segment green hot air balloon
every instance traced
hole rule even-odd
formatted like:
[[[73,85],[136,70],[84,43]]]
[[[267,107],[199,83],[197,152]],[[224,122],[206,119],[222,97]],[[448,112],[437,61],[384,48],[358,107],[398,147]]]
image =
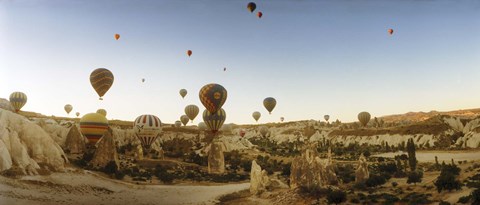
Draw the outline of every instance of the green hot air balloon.
[[[218,84],[211,83],[206,85],[202,87],[199,93],[199,96],[200,100],[207,110],[211,113],[215,113],[220,109],[221,109],[227,98],[227,90],[222,86]]]
[[[253,112],[252,116],[256,121],[257,123],[259,119],[260,119],[261,115],[261,113],[257,111],[256,111],[254,112]]]
[[[192,122],[193,122],[194,118],[195,119],[199,112],[199,110],[198,106],[194,105],[189,105],[185,107],[185,113]]]
[[[11,104],[15,109],[16,112],[20,111],[21,108],[26,104],[27,100],[27,95],[22,92],[14,92],[10,94],[9,100]]]
[[[263,104],[266,109],[268,110],[270,115],[271,113],[275,107],[276,105],[276,101],[275,99],[271,97],[268,97],[264,99]]]
[[[210,130],[215,135],[222,126],[225,121],[226,117],[226,113],[224,109],[221,108],[221,109],[214,113],[213,114],[207,110],[206,109],[203,113],[203,119],[205,123]]]
[[[370,120],[371,118],[371,117],[370,113],[363,111],[365,112],[360,112],[358,115],[358,119],[363,126],[366,127],[366,126]]]

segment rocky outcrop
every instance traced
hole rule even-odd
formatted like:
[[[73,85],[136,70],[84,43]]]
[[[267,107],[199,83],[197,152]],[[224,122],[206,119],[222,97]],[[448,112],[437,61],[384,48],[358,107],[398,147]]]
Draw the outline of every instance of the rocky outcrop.
[[[80,132],[76,125],[74,124],[70,129],[67,135],[65,145],[65,150],[72,154],[80,154],[85,152],[86,139],[85,138]]]
[[[327,159],[321,159],[318,157],[319,155],[316,149],[316,144],[309,144],[300,156],[295,158],[292,163],[291,167],[290,184],[290,188],[293,189],[300,187],[312,188],[317,187],[324,187],[328,185],[336,184],[338,180],[334,171],[335,164],[331,158],[331,153]]]
[[[216,140],[214,140],[211,144],[209,149],[208,152],[208,173],[221,174],[225,173],[225,167],[224,154],[225,146],[223,142]]]
[[[263,193],[267,188],[270,184],[270,181],[268,175],[266,171],[261,169],[261,167],[257,164],[255,160],[253,160],[252,163],[250,177],[250,193],[254,195]]]
[[[109,162],[113,161],[116,163],[117,167],[119,167],[119,163],[118,156],[115,145],[114,138],[112,134],[113,130],[109,129],[97,144],[97,147],[93,158],[90,163],[91,166],[95,168],[104,168]]]
[[[5,170],[13,167],[17,167],[25,174],[37,174],[37,170],[42,168],[54,171],[61,171],[64,169],[64,165],[68,160],[60,146],[39,126],[26,118],[13,112],[2,109],[0,109],[0,141],[3,141],[0,144],[0,166],[1,164],[0,170]]]
[[[15,112],[15,110],[13,106],[11,105],[10,101],[7,100],[3,98],[0,98],[0,109],[9,110],[7,111]]]
[[[450,126],[450,128],[451,128],[457,132],[462,132],[464,130],[464,126],[460,119],[461,118],[449,116],[445,116],[440,119],[444,122],[444,123]]]
[[[368,165],[367,161],[365,157],[362,152],[362,154],[360,156],[359,160],[355,173],[355,181],[356,183],[364,181],[368,179],[369,178],[369,174]]]

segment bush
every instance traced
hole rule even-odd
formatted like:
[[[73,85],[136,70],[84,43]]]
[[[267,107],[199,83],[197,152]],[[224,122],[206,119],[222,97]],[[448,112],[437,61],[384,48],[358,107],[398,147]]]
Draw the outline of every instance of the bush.
[[[368,187],[374,187],[385,184],[386,183],[386,179],[382,176],[378,175],[372,175],[366,180],[365,185]]]
[[[338,190],[331,190],[327,195],[327,199],[328,203],[340,204],[341,203],[346,201],[347,197],[346,193],[344,191]]]
[[[432,202],[429,198],[430,195],[421,194],[417,193],[413,192],[415,193],[410,193],[404,197],[401,201],[404,202],[408,203],[410,205],[427,204],[433,203]]]
[[[119,180],[122,180],[124,178],[125,174],[123,171],[119,170],[118,169],[115,173],[115,178]]]
[[[390,183],[392,184],[392,187],[397,187],[399,185],[397,184],[399,183],[395,182]]]
[[[458,201],[456,202],[458,203],[465,204],[469,203],[469,202],[471,199],[471,195],[467,195],[469,196],[464,196],[460,197]]]
[[[409,172],[408,175],[407,183],[409,184],[414,183],[414,184],[419,183],[422,181],[423,173],[424,172],[416,171],[411,171],[413,172]]]
[[[454,173],[444,172],[443,169],[440,175],[436,180],[434,183],[437,188],[438,193],[439,193],[443,190],[448,190],[450,191],[454,189],[459,190],[461,187],[461,183],[456,179],[456,175],[452,174]]]
[[[472,191],[471,195],[472,199],[472,204],[475,205],[480,205],[480,189],[474,189],[476,190]]]
[[[116,173],[117,169],[117,165],[116,165],[115,161],[110,161],[104,168],[104,170],[103,168],[104,173],[108,174],[112,174]]]
[[[439,205],[452,205],[448,202],[444,201],[440,201]]]

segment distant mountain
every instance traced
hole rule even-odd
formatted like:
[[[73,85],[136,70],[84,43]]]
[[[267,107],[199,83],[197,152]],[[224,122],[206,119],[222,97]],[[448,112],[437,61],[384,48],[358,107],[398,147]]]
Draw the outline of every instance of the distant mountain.
[[[458,117],[471,119],[476,117],[480,115],[480,108],[476,108],[474,109],[467,109],[463,110],[447,111],[441,112],[433,110],[434,111],[426,112],[409,112],[404,114],[400,114],[390,115],[379,117],[382,119],[386,122],[400,122],[404,121],[413,122],[418,122],[426,120],[439,115],[446,115]]]

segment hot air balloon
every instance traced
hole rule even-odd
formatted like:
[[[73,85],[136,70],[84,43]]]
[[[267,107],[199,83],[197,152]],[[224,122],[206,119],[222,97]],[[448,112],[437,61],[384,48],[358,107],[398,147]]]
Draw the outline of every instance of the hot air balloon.
[[[283,122],[285,118],[283,116],[282,118],[281,116],[280,121]]]
[[[16,112],[20,111],[21,108],[26,104],[27,100],[27,95],[22,92],[14,92],[10,94],[9,100],[11,104],[15,109]]]
[[[267,112],[268,110],[270,115],[273,109],[274,109],[276,105],[276,101],[275,99],[271,97],[266,97],[268,98],[265,98],[263,102],[264,106],[267,110]]]
[[[360,112],[358,115],[358,119],[363,126],[365,127],[368,123],[370,121],[371,117],[370,113],[366,112]]]
[[[112,85],[114,81],[114,77],[112,73],[112,72],[107,69],[103,68],[98,68],[92,72],[90,76],[90,80],[91,84],[99,96],[100,98],[98,99],[103,100],[103,98],[102,98]]]
[[[192,122],[193,122],[194,118],[195,119],[199,112],[199,110],[198,106],[194,105],[189,105],[185,107],[185,113]]]
[[[106,117],[107,113],[108,112],[104,109],[99,109],[95,112],[102,115]]]
[[[186,115],[182,115],[180,118],[180,120],[185,127],[188,122],[189,120],[189,117]]]
[[[206,85],[202,87],[199,93],[199,96],[200,100],[207,110],[211,113],[215,113],[222,107],[225,102],[227,98],[227,90],[222,86],[218,84],[211,83]]]
[[[78,112],[76,112],[76,116],[79,117],[80,113]]]
[[[176,128],[181,127],[182,123],[182,122],[177,120],[176,122],[175,120],[175,127],[178,127]]]
[[[72,111],[73,107],[72,105],[68,104],[67,103],[64,107],[64,109],[67,113],[68,114]]]
[[[88,140],[90,144],[95,144],[104,134],[108,129],[109,125],[108,126],[108,121],[103,115],[96,113],[89,113],[85,115],[80,119],[80,128],[81,132]]]
[[[250,12],[254,13],[253,12],[256,8],[256,4],[253,2],[249,2],[247,6],[247,8]]]
[[[198,125],[198,129],[201,131],[205,131],[207,129],[207,125],[203,122],[200,122]]]
[[[391,35],[393,35],[394,31],[393,29],[388,29],[388,33]]]
[[[259,119],[260,119],[261,115],[261,113],[257,111],[256,111],[252,113],[252,117],[256,120],[257,123]]]
[[[261,126],[259,130],[260,134],[264,137],[266,137],[269,131],[268,127],[264,126]]]
[[[145,82],[145,78],[142,78],[142,82]]]
[[[140,140],[143,147],[147,152],[150,150],[151,145],[157,138],[162,130],[162,125],[161,121],[157,116],[153,115],[145,114],[147,115],[142,115],[136,118],[133,124],[135,134],[139,140]]]
[[[191,50],[187,50],[187,55],[190,57],[192,55],[192,51]]]
[[[223,108],[219,108],[221,109],[214,113],[213,114],[207,110],[206,109],[203,113],[203,119],[205,123],[210,130],[215,135],[222,126],[226,118],[226,113],[224,109]]]
[[[244,137],[246,133],[245,130],[240,130],[239,135],[242,137]]]
[[[187,90],[185,89],[181,89],[179,92],[183,99],[187,94]]]
[[[225,72],[226,71],[226,67],[224,67],[223,71]]]
[[[120,36],[119,34],[115,34],[114,36],[115,40],[119,40]]]
[[[325,122],[326,120],[328,123],[330,116],[328,115],[324,115]]]
[[[262,12],[258,12],[257,15],[258,18],[260,18],[264,15],[263,14]]]

